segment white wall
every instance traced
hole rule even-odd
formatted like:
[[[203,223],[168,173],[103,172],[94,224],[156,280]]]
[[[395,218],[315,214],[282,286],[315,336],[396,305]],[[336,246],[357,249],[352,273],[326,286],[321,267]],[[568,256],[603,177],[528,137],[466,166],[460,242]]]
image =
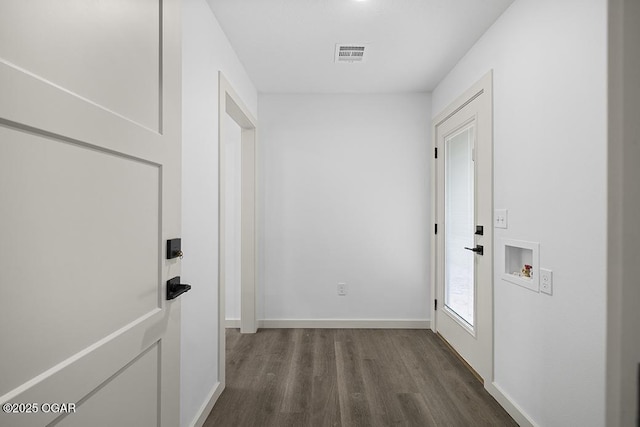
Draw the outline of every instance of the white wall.
[[[542,426],[604,426],[606,287],[606,151],[607,147],[606,0],[517,0],[438,86],[433,93],[433,114],[437,114],[490,69],[494,69],[494,175],[495,207],[509,209],[509,230],[496,229],[495,242],[508,238],[540,242],[540,264],[554,272],[554,295],[549,297],[500,280],[501,260],[495,259],[495,383],[536,423]]]
[[[264,95],[260,94],[260,178],[264,198],[261,202],[261,296],[263,302],[259,317],[266,319],[408,319],[425,320],[431,317],[428,276],[429,238],[431,231],[428,188],[431,147],[429,130],[430,114],[430,96],[426,94],[380,95]],[[337,297],[337,282],[347,282],[348,296]]]
[[[217,382],[218,300],[218,266],[218,166],[218,69],[222,71],[253,114],[257,117],[257,92],[226,38],[205,0],[183,0],[183,203],[182,245],[185,256],[182,262],[182,277],[184,282],[192,284],[193,289],[182,297],[181,406],[181,425],[186,426],[192,423],[213,390]]]
[[[638,394],[638,379],[640,363],[640,311],[637,306],[640,301],[640,289],[637,271],[640,264],[640,253],[637,249],[640,233],[637,222],[640,217],[640,146],[640,123],[638,116],[640,109],[640,51],[638,47],[640,40],[640,2],[633,0],[611,0],[610,4],[609,31],[609,90],[609,236],[608,305],[607,400],[607,426],[630,426],[639,424],[640,400]]]

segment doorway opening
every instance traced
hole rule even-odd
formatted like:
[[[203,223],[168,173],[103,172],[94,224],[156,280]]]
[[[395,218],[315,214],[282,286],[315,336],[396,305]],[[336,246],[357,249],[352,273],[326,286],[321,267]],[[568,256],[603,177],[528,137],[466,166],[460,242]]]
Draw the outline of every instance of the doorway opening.
[[[235,269],[231,277],[239,278],[239,326],[241,333],[253,333],[257,332],[256,309],[256,268],[257,264],[256,211],[256,121],[223,74],[219,71],[219,108],[218,115],[219,133],[218,137],[219,199],[219,221],[218,226],[219,238],[218,279],[219,286],[218,303],[219,322],[218,341],[218,378],[224,389],[225,379],[226,284],[228,276],[228,259],[236,259],[239,263],[239,268]],[[239,235],[228,247],[227,238],[230,228],[228,222],[237,226],[232,228],[239,231]],[[229,189],[228,181],[238,185],[239,190],[235,199]],[[239,173],[233,173],[228,167],[236,156]],[[226,215],[234,211],[233,206],[239,207],[239,214],[231,222]],[[239,142],[239,147],[234,147],[235,155],[227,156],[228,145]],[[240,128],[240,135],[235,141],[233,136],[228,140],[234,129]],[[228,253],[230,245],[238,256]]]

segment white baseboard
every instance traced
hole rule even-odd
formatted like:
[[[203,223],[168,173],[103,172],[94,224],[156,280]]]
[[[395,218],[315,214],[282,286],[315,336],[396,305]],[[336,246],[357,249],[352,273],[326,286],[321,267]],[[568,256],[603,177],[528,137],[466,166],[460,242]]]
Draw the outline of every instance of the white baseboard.
[[[198,412],[191,425],[191,427],[202,427],[215,404],[224,389],[224,385],[217,381],[213,388],[208,395],[207,398]]]
[[[241,323],[240,319],[226,319],[225,322],[225,328],[239,328],[241,327]]]
[[[259,328],[292,328],[343,329],[430,329],[430,320],[425,320],[403,319],[397,320],[357,319],[265,319],[259,321]]]
[[[485,383],[485,388],[521,427],[539,427],[525,412],[522,408],[511,399],[509,395],[504,392],[495,382],[490,383]]]

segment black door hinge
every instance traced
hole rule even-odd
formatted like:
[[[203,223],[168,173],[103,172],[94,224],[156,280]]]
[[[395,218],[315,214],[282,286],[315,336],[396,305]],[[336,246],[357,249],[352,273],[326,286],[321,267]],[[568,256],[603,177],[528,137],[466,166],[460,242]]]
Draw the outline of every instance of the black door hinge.
[[[434,150],[434,155],[437,160],[438,157],[438,149],[436,146]]]
[[[437,310],[438,305],[438,301],[436,298],[434,301],[434,310]]]
[[[434,224],[434,231],[436,235],[438,231],[438,225],[436,224]]]

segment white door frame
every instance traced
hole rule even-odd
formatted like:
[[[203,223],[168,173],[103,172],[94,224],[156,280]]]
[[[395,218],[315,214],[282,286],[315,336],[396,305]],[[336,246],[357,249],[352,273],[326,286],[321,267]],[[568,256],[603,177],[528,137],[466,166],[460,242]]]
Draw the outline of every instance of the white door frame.
[[[481,95],[486,95],[492,104],[492,71],[489,71],[476,83],[447,107],[433,120],[432,129],[432,139],[434,146],[437,146],[437,130],[439,125],[443,123],[452,116]],[[431,289],[433,313],[431,324],[431,328],[434,334],[437,330],[437,317],[435,309],[438,293],[438,235],[434,232],[431,239]],[[485,387],[489,387],[493,382],[494,371],[493,366],[494,361],[493,346],[494,329],[493,318],[493,233],[490,233],[487,255],[492,257],[490,277],[491,295],[491,324],[489,340],[492,349],[491,356],[490,371],[481,373],[484,379]],[[442,221],[438,216],[438,205],[437,201],[438,189],[438,167],[435,155],[432,161],[432,214],[435,224]],[[493,211],[493,178],[491,178],[491,185],[490,204]],[[484,226],[490,232],[493,228],[493,220]],[[440,301],[437,310],[441,310],[444,305],[444,301]],[[493,122],[492,106],[490,112],[489,123]],[[490,159],[493,159],[493,142],[491,142],[491,152]],[[493,130],[491,129],[489,138],[493,139]],[[439,227],[438,233],[440,234],[443,227]]]
[[[226,172],[224,130],[225,124],[224,115],[228,114],[241,128],[241,311],[240,328],[242,333],[253,333],[257,332],[256,309],[256,275],[257,267],[256,210],[256,132],[257,122],[223,74],[219,71],[218,147],[219,189],[219,248],[218,271],[219,292],[218,296],[219,330],[218,340],[219,358],[219,377],[221,384],[225,384],[225,333],[226,325],[225,310],[226,306],[225,293],[225,261],[226,257],[225,234],[225,189]]]

